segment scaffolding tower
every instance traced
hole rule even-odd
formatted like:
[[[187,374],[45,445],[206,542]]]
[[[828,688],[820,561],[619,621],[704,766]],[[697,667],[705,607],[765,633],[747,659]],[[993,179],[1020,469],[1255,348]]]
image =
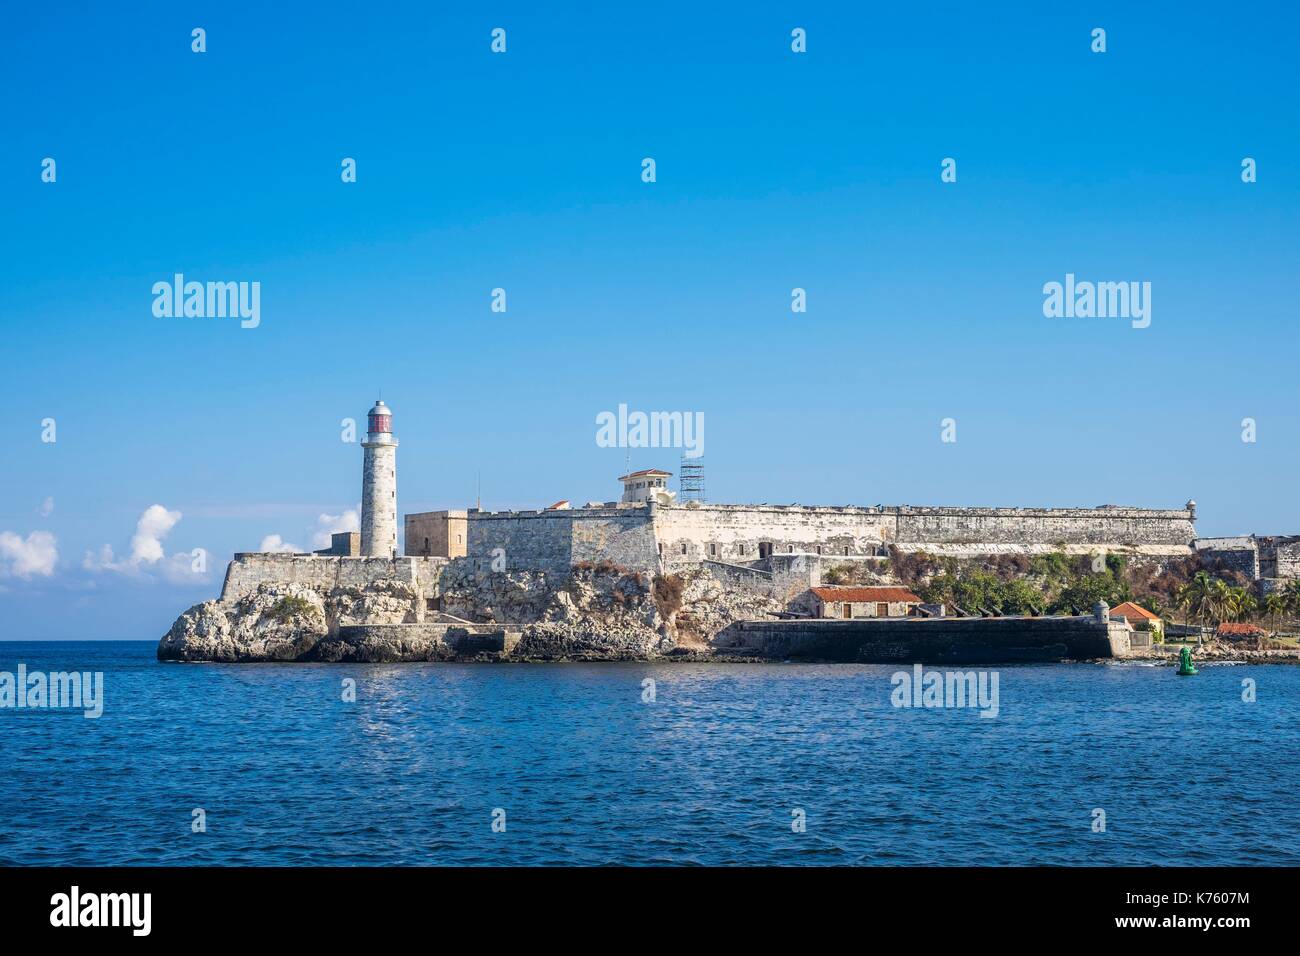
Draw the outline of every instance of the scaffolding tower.
[[[684,456],[680,460],[679,475],[679,491],[678,500],[682,502],[692,501],[705,502],[705,481],[704,464],[701,458],[688,458]]]

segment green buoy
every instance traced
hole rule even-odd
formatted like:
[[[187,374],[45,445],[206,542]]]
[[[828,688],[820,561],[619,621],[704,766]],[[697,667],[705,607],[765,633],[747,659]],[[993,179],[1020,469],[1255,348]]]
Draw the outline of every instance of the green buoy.
[[[1184,646],[1180,652],[1180,658],[1178,668],[1176,672],[1178,676],[1190,676],[1198,674],[1198,671],[1193,664],[1191,652],[1190,648]]]

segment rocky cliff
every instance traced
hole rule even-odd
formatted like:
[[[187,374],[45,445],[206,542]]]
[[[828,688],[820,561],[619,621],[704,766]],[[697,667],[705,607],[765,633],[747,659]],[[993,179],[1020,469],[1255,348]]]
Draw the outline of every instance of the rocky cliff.
[[[713,636],[737,620],[762,619],[782,607],[774,599],[727,589],[703,568],[661,578],[608,565],[576,567],[564,575],[533,571],[495,572],[477,570],[468,562],[451,563],[439,581],[441,612],[423,609],[424,596],[404,581],[381,581],[362,587],[329,587],[268,581],[234,599],[203,602],[182,613],[158,646],[161,660],[235,662],[272,661],[391,661],[500,658],[518,660],[648,660],[662,657],[711,654]],[[449,620],[452,635],[459,619],[481,633],[486,625],[498,625],[519,637],[488,656],[472,641],[453,642],[446,629],[428,624],[436,619]]]

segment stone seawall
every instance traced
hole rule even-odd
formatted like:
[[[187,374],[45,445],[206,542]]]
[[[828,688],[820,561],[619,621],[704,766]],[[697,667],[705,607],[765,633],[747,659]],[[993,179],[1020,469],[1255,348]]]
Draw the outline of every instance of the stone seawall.
[[[1099,623],[1094,617],[888,619],[759,621],[737,623],[718,636],[717,648],[776,658],[868,663],[1009,663],[1038,660],[1091,659],[1126,656],[1130,652],[1127,628]]]

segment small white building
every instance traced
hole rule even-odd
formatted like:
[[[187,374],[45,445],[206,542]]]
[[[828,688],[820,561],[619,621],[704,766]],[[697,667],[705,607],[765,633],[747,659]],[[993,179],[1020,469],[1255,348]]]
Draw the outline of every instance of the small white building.
[[[655,469],[643,469],[619,477],[623,485],[622,503],[637,503],[664,500],[671,501],[676,495],[667,489],[667,480],[672,473]]]

